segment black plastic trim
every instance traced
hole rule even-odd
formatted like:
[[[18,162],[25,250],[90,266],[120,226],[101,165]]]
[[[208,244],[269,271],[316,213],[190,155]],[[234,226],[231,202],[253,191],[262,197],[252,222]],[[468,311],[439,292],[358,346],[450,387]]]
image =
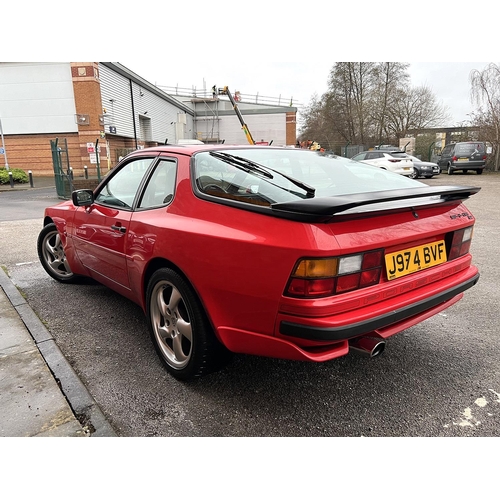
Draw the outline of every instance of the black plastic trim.
[[[342,212],[357,207],[393,201],[427,197],[438,196],[444,201],[459,200],[464,200],[477,192],[482,188],[467,186],[426,186],[424,187],[399,189],[382,191],[368,192],[327,197],[311,198],[288,202],[275,203],[271,205],[272,210],[276,212],[293,212],[304,214],[319,216],[332,216],[337,213]]]
[[[430,298],[369,320],[342,327],[324,328],[307,326],[286,321],[282,321],[280,325],[280,333],[284,335],[311,340],[322,341],[336,341],[345,340],[372,332],[424,312],[438,305],[451,299],[458,294],[474,286],[479,280],[479,272],[473,278],[452,288],[438,294]]]

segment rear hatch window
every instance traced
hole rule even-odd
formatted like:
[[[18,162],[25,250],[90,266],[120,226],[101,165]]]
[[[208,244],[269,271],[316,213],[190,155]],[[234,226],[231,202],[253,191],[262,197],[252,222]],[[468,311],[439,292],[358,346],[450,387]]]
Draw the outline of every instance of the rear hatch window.
[[[485,147],[484,143],[477,142],[479,143],[462,143],[457,144],[455,154],[463,156],[471,156],[472,154],[483,153],[485,152]]]
[[[252,147],[252,149],[224,150],[196,153],[194,163],[195,185],[201,193],[213,196],[256,205],[269,206],[274,203],[285,202],[303,199],[396,189],[402,189],[421,186],[421,183],[376,167],[344,158],[305,150],[261,148]]]

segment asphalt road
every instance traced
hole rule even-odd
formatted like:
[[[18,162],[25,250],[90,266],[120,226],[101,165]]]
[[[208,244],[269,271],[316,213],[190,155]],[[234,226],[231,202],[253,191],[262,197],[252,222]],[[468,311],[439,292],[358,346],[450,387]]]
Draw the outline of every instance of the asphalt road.
[[[59,201],[53,188],[0,193],[0,262],[55,338],[58,344],[119,435],[126,436],[500,436],[500,342],[498,334],[499,270],[496,256],[500,243],[498,212],[500,175],[445,175],[424,181],[428,184],[464,184],[481,186],[483,190],[465,202],[477,218],[472,248],[475,263],[481,271],[481,279],[460,302],[438,315],[389,339],[383,356],[373,359],[354,354],[322,364],[303,363],[239,355],[222,371],[188,384],[176,381],[163,370],[150,341],[146,321],[139,307],[91,280],[77,285],[65,285],[55,282],[43,270],[36,255],[36,239],[42,224],[43,207]]]

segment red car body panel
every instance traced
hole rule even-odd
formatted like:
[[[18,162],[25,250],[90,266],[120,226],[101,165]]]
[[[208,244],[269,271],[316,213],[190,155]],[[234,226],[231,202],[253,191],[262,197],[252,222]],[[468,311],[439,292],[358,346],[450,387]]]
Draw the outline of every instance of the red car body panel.
[[[478,273],[469,253],[451,261],[390,281],[383,270],[379,285],[314,300],[285,296],[285,289],[296,264],[301,258],[324,258],[379,249],[388,253],[440,240],[448,233],[473,225],[475,219],[460,201],[392,212],[333,218],[327,223],[303,222],[270,216],[204,199],[196,194],[191,178],[190,154],[197,149],[175,147],[163,155],[177,160],[176,194],[169,205],[147,210],[123,210],[94,204],[90,207],[76,207],[68,201],[46,210],[46,217],[55,223],[61,235],[67,258],[73,272],[92,277],[134,301],[146,311],[145,294],[149,270],[159,261],[177,269],[189,280],[201,302],[218,338],[230,351],[297,360],[324,361],[348,354],[350,339],[358,335],[369,335],[387,338],[449,307],[462,297],[462,291],[446,292],[478,279]],[[380,328],[363,331],[363,325],[374,325],[383,317]],[[313,332],[313,336],[302,335],[302,327],[304,332]]]

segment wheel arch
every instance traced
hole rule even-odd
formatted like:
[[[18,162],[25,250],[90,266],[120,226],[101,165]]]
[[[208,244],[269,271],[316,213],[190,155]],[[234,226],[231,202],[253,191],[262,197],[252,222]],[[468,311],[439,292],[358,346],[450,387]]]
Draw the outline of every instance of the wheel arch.
[[[170,260],[163,257],[155,257],[149,262],[144,271],[142,283],[142,295],[144,306],[144,312],[147,308],[147,296],[146,298],[148,284],[153,274],[159,269],[167,267],[171,269],[181,276],[186,282],[199,301],[202,308],[214,332],[217,334],[207,308],[199,292],[187,275],[183,271],[183,270]]]
[[[43,223],[43,227],[44,227],[49,224],[54,223],[53,219],[49,216],[44,216]]]

